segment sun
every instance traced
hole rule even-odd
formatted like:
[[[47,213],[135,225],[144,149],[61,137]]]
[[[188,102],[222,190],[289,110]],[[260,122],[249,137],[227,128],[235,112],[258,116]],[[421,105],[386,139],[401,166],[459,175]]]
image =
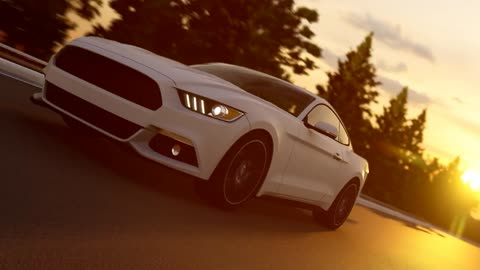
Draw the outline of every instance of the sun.
[[[464,183],[469,185],[473,191],[480,191],[480,174],[476,172],[476,171],[472,169],[469,169],[465,171],[461,177]]]

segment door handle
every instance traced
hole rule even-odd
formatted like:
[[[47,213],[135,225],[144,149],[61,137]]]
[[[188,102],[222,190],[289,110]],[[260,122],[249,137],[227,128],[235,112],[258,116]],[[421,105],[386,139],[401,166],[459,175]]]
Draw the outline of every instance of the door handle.
[[[341,161],[343,159],[341,158],[339,153],[335,153],[334,155],[333,153],[333,158],[338,161]]]

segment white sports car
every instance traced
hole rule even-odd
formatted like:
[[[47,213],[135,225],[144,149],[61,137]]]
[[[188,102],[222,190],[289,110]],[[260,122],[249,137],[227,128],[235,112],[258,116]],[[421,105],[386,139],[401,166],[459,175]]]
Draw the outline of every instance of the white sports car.
[[[335,229],[342,225],[347,218],[365,182],[368,172],[368,162],[354,153],[351,142],[342,122],[328,102],[303,89],[284,81],[256,71],[233,65],[218,63],[187,66],[137,47],[95,37],[85,37],[72,41],[53,57],[45,69],[46,81],[40,101],[62,115],[70,127],[88,127],[116,140],[127,143],[142,156],[198,178],[197,190],[207,195],[220,206],[227,208],[238,206],[254,196],[272,196],[296,202],[313,210],[314,217],[330,228]]]

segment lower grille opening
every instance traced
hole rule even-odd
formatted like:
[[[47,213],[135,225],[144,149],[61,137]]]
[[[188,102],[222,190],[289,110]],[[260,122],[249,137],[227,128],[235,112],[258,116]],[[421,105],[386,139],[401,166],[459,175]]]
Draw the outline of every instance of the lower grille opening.
[[[150,140],[149,145],[151,149],[158,153],[181,162],[182,162],[198,167],[197,159],[194,147],[184,143],[176,140],[172,138],[161,134],[157,134]]]
[[[115,115],[74,95],[47,81],[46,83],[45,90],[46,99],[57,106],[66,111],[111,134],[122,139],[126,139],[130,137],[140,130],[142,127],[125,119]]]

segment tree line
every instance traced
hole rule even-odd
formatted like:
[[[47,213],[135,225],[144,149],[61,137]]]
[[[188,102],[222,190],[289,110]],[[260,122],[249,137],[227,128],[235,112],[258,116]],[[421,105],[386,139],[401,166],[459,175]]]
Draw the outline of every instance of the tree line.
[[[425,109],[415,117],[408,119],[408,87],[401,88],[395,97],[391,98],[380,114],[373,113],[371,105],[377,102],[379,82],[375,80],[376,68],[371,62],[371,56],[373,33],[371,33],[354,49],[347,53],[345,60],[338,60],[338,70],[328,73],[328,81],[326,86],[318,85],[317,89],[320,96],[328,100],[334,107],[342,118],[353,141],[354,150],[369,161],[370,173],[363,191],[367,195],[406,211],[456,233],[468,233],[473,237],[475,227],[479,229],[480,223],[470,219],[470,212],[478,203],[475,192],[461,181],[460,157],[456,158],[446,165],[440,163],[437,158],[427,158],[424,152],[423,135],[427,119],[427,110]],[[469,228],[464,226],[469,219]]]
[[[294,0],[239,0],[235,1],[209,0],[113,0],[109,4],[120,16],[107,28],[96,25],[90,34],[142,47],[158,54],[188,64],[211,62],[224,62],[252,68],[289,81],[291,73],[304,75],[317,68],[316,59],[321,58],[322,50],[313,40],[314,34],[310,27],[319,20],[318,11],[309,8],[295,5]],[[399,89],[399,93],[389,101],[380,114],[372,112],[372,105],[378,102],[380,84],[376,79],[376,69],[371,60],[373,33],[369,33],[359,45],[347,53],[344,60],[338,60],[338,69],[328,73],[328,83],[317,86],[318,94],[330,102],[342,118],[353,141],[355,151],[369,161],[370,173],[363,193],[397,207],[457,233],[466,233],[480,241],[480,235],[471,228],[480,227],[479,223],[469,218],[469,213],[477,202],[473,191],[465,187],[460,179],[460,159],[456,158],[448,164],[441,164],[437,158],[426,158],[423,145],[423,135],[427,119],[427,110],[412,118],[408,118],[408,88]],[[66,15],[75,14],[89,20],[99,14],[102,0],[50,0],[46,1],[26,0],[0,0],[0,38],[5,43],[18,48],[43,59],[48,59],[58,45],[63,44],[69,31],[75,28],[75,23]],[[469,224],[466,229],[462,224]]]

